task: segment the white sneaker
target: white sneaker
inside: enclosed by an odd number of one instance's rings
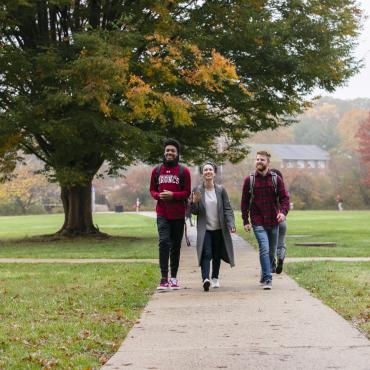
[[[216,278],[212,278],[211,287],[214,288],[219,288],[220,286],[219,279]]]

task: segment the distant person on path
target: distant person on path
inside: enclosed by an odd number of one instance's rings
[[[266,151],[258,151],[256,157],[256,171],[245,178],[242,193],[241,207],[244,229],[248,232],[253,228],[254,233],[259,245],[259,255],[262,272],[260,282],[265,290],[272,289],[272,279],[271,268],[275,257],[278,239],[279,223],[284,222],[289,209],[289,197],[285,189],[282,178],[269,170],[270,159],[271,155]]]
[[[197,254],[199,266],[201,267],[201,272],[204,291],[209,291],[209,287],[216,288],[220,288],[219,277],[221,259],[234,267],[234,256],[232,240],[230,233],[236,232],[234,214],[229,201],[228,195],[224,187],[213,182],[217,171],[217,167],[213,162],[207,161],[201,168],[201,173],[203,178],[203,182],[193,190],[191,207],[192,213],[197,215]],[[210,262],[212,259],[212,281],[210,281]]]
[[[283,270],[283,265],[286,253],[286,237],[287,227],[286,220],[279,223],[278,239],[276,256],[277,260],[277,264],[275,258],[274,261],[272,269],[272,272],[275,272],[280,275]],[[270,171],[275,173],[283,179],[282,173],[277,169],[271,169]]]
[[[157,200],[156,212],[157,214],[157,225],[159,237],[159,261],[161,273],[161,279],[157,289],[159,290],[176,289],[180,289],[179,283],[177,279],[177,274],[179,266],[181,243],[184,231],[186,202],[191,190],[191,182],[190,173],[188,168],[179,164],[180,145],[175,139],[167,139],[164,144],[164,153],[163,164],[158,165],[152,170],[150,185],[150,192],[152,197]],[[170,261],[170,279],[168,275],[169,267],[169,259]]]
[[[342,197],[338,194],[337,193],[336,200],[338,208],[338,211],[343,211],[343,201]]]

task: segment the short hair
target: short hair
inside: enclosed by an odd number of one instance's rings
[[[169,145],[176,147],[178,155],[180,151],[180,145],[178,141],[174,139],[170,138],[167,138],[164,142],[164,146],[163,144],[164,149]]]
[[[260,151],[259,151],[255,154],[265,156],[268,158],[269,161],[271,157],[271,155],[268,151],[262,150]]]
[[[203,172],[203,170],[206,165],[211,165],[213,167],[214,171],[214,173],[217,173],[217,165],[213,162],[209,160],[207,161],[200,166],[199,168],[201,175]]]

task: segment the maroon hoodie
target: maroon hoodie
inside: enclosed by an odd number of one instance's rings
[[[178,164],[174,167],[167,167],[162,164],[158,180],[158,186],[156,183],[156,179],[157,167],[154,168],[151,175],[150,192],[152,197],[157,200],[157,204],[156,208],[157,216],[161,216],[170,220],[175,219],[180,219],[185,218],[186,200],[189,196],[191,191],[191,181],[189,168],[185,167],[183,173],[183,189],[181,189],[179,174],[180,166]],[[173,192],[173,200],[165,202],[159,199],[159,194],[166,190]]]

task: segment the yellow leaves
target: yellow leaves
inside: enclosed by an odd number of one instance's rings
[[[191,110],[192,106],[191,99],[202,102],[207,92],[226,92],[230,86],[237,86],[244,95],[250,95],[247,89],[240,83],[235,66],[231,61],[213,49],[210,56],[208,51],[203,52],[197,45],[178,38],[168,38],[165,32],[158,31],[145,37],[147,45],[142,59],[130,61],[131,54],[120,55],[118,51],[112,50],[112,57],[107,59],[105,55],[95,54],[93,50],[82,49],[74,74],[83,86],[82,93],[78,98],[84,103],[96,103],[101,113],[109,117],[120,110],[113,109],[113,102],[110,98],[112,94],[122,96],[123,107],[129,107],[128,119],[156,121],[162,124],[187,125],[192,125]],[[135,73],[129,73],[132,65],[135,69]]]
[[[264,42],[262,37],[257,37],[253,39],[255,40],[254,41],[256,45],[257,46],[261,46],[259,47],[263,46]]]
[[[345,113],[341,118],[337,126],[337,129],[341,137],[341,147],[348,150],[349,149],[356,150],[359,145],[358,139],[356,135],[361,125],[366,119],[369,113],[366,109],[353,109],[350,111]]]
[[[107,102],[105,101],[101,101],[99,107],[101,112],[105,114],[106,116],[110,116],[111,110],[107,104]]]
[[[81,49],[80,54],[81,57],[87,56],[88,53],[85,47]]]
[[[166,93],[162,98],[163,102],[167,109],[172,114],[175,126],[182,126],[193,125],[192,121],[191,116],[189,112],[191,105],[184,100],[178,97],[172,96]]]
[[[121,89],[127,82],[127,75],[129,67],[129,57],[120,50],[116,51],[112,49],[109,59],[104,55],[97,55],[94,51],[83,48],[80,53],[80,58],[75,62],[71,72],[73,77],[72,80],[83,86],[78,97],[83,103],[88,102],[96,102],[101,112],[106,116],[110,116],[112,110],[108,104],[111,92],[117,89]]]
[[[145,115],[145,110],[149,108],[145,106],[145,105],[149,95],[151,91],[151,87],[144,82],[141,78],[135,75],[131,75],[128,84],[129,88],[126,94],[129,103],[133,111],[132,115],[140,120],[141,116],[143,119]]]
[[[2,140],[0,140],[0,157],[1,157],[6,153],[13,150],[21,140],[21,136],[19,134],[17,135],[12,135],[7,137]]]
[[[176,126],[192,124],[192,121],[190,112],[191,104],[183,99],[166,93],[156,92],[138,76],[132,74],[129,81],[129,88],[126,94],[128,102],[132,110],[131,113],[131,118],[137,120],[149,120],[153,121],[157,120],[163,124],[167,124],[169,121],[173,121]]]
[[[42,190],[48,186],[48,183],[44,176],[34,173],[25,167],[21,166],[16,172],[17,177],[11,181],[5,183],[0,185],[0,201],[16,200],[20,204],[26,208],[40,197]]]
[[[186,70],[185,77],[188,83],[198,86],[202,85],[212,92],[216,91],[221,92],[223,91],[225,82],[232,83],[236,83],[238,79],[236,68],[230,61],[214,50],[213,49],[211,60],[206,64],[199,65],[197,69],[191,72]]]
[[[152,42],[154,41],[159,44],[163,44],[166,45],[170,43],[170,39],[167,37],[157,32],[154,33],[150,35],[146,35],[145,38],[148,42]]]
[[[162,60],[158,57],[151,57],[148,64],[144,66],[144,71],[146,76],[151,79],[160,83],[173,84],[178,81],[178,77],[176,76],[176,72],[173,66],[166,60]]]
[[[164,125],[171,124],[175,126],[193,124],[191,113],[192,104],[187,95],[178,95],[178,91],[190,92],[194,91],[200,95],[204,94],[204,90],[211,92],[224,92],[232,85],[237,86],[244,95],[251,95],[247,89],[241,84],[234,64],[215,50],[212,50],[211,55],[204,55],[197,45],[178,39],[171,39],[158,32],[145,37],[148,43],[145,62],[141,65],[142,76],[131,75],[127,83],[128,88],[124,93],[131,111],[129,117],[134,120],[145,120],[160,123]],[[194,97],[200,102],[204,99]]]

